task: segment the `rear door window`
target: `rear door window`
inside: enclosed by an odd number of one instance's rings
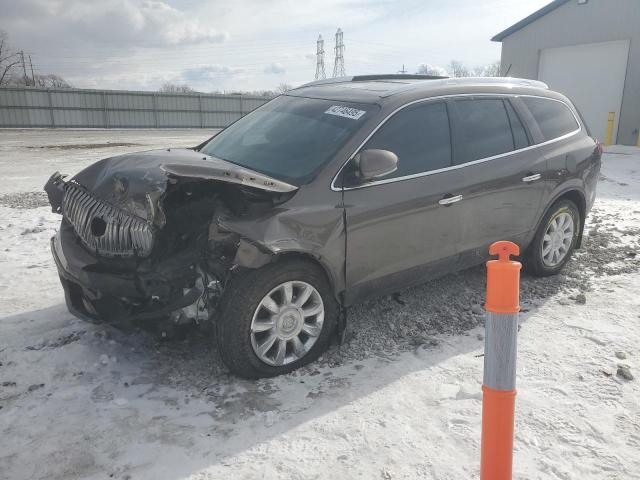
[[[579,126],[574,116],[567,106],[563,102],[537,97],[521,97],[521,99],[527,107],[536,121],[539,127],[545,141],[554,139],[577,130]]]
[[[447,105],[443,102],[423,103],[407,107],[395,114],[386,122],[379,129],[365,145],[364,149],[379,149],[388,150],[398,155],[398,167],[397,171],[384,178],[395,178],[445,168],[451,166],[451,141]]]
[[[455,163],[461,164],[501,154],[514,150],[514,137],[512,133],[508,115],[502,99],[498,98],[491,98],[487,99],[463,99],[455,100],[459,133],[463,141]]]

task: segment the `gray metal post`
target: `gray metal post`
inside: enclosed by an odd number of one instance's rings
[[[155,128],[158,128],[158,120],[157,101],[157,97],[155,93],[154,92],[152,97],[153,99],[153,108],[154,118]]]
[[[108,114],[106,96],[106,92],[103,91],[102,94],[103,114],[103,120],[104,128],[109,128],[109,118]]]
[[[56,128],[52,99],[51,93],[50,89],[47,89],[47,93],[49,106],[50,118],[51,128]]]

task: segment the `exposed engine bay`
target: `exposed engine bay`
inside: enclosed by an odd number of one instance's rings
[[[105,159],[87,168],[68,181],[56,171],[45,186],[53,211],[62,215],[60,231],[52,240],[52,247],[70,311],[85,319],[128,323],[166,316],[176,323],[205,320],[212,315],[232,272],[244,268],[258,268],[273,260],[273,251],[236,232],[229,226],[234,220],[261,216],[289,199],[295,194],[297,187],[191,150],[168,150],[141,153]]]

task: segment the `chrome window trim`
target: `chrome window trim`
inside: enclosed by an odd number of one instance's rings
[[[455,94],[432,97],[412,101],[399,107],[384,118],[355,150],[344,163],[334,177],[331,183],[331,190],[338,192],[358,189],[412,179],[436,174],[458,169],[473,165],[490,161],[507,156],[545,146],[571,137],[582,131],[582,124],[571,107],[565,101],[538,95],[522,94],[494,93],[470,93],[468,94]],[[346,166],[369,140],[390,118],[403,109],[415,104],[450,98],[463,97],[478,97],[485,96],[501,98],[514,98],[525,97],[540,98],[561,103],[566,106],[573,116],[578,126],[576,130],[550,140],[500,154],[444,168],[422,172],[394,178],[379,180],[352,187],[341,188],[336,186],[335,182]]]

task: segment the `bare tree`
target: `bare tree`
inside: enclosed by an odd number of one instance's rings
[[[501,62],[498,60],[487,65],[475,67],[473,71],[475,76],[494,77],[501,76]]]
[[[176,84],[167,82],[163,84],[159,90],[160,92],[173,93],[192,93],[197,91],[188,85],[184,84]]]
[[[465,65],[461,61],[452,60],[448,67],[448,73],[453,77],[470,77],[471,73]]]
[[[484,72],[485,76],[493,77],[497,77],[502,76],[501,69],[501,62],[500,60],[496,60],[490,64],[485,67],[485,71]]]
[[[61,77],[52,73],[47,75],[35,75],[35,86],[43,88],[74,88],[71,84]]]
[[[238,95],[259,96],[269,98],[277,96],[280,93],[270,90],[256,90],[252,91],[234,90],[214,90],[209,93],[215,94],[234,95]]]
[[[24,64],[24,53],[19,51],[15,51],[9,47],[8,38],[8,34],[4,31],[0,31],[0,86],[14,85],[15,86],[26,86],[30,85],[45,88],[73,88],[65,79],[56,74],[33,75],[33,67],[31,67],[32,77],[29,77],[26,71],[26,65],[16,73],[18,65]]]
[[[285,83],[280,83],[276,88],[276,94],[283,94],[292,89],[294,87],[289,84]]]
[[[21,61],[21,60],[17,52],[13,52],[9,46],[8,41],[8,34],[4,31],[0,31],[0,86],[12,83],[13,79],[11,73],[12,69],[18,65]]]
[[[421,64],[418,68],[416,73],[423,75],[441,76],[445,77],[448,76],[446,69],[442,67],[430,64]]]

